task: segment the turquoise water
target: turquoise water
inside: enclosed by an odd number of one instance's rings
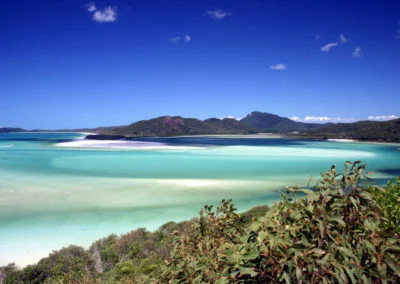
[[[305,185],[311,174],[316,182],[321,171],[326,170],[336,163],[340,169],[345,160],[361,160],[368,165],[368,170],[375,172],[371,175],[378,183],[400,174],[400,145],[392,145],[314,141],[304,141],[274,138],[225,138],[211,137],[148,139],[135,139],[142,142],[159,142],[170,147],[157,149],[136,148],[126,149],[75,147],[61,147],[57,144],[83,138],[81,133],[13,133],[0,135],[0,266],[15,261],[19,266],[34,262],[47,255],[52,250],[71,244],[87,246],[95,240],[111,233],[121,234],[139,227],[146,227],[152,230],[171,220],[178,221],[194,217],[205,203],[218,203],[221,198],[232,198],[240,211],[262,204],[271,204],[279,198],[279,190],[292,185]]]

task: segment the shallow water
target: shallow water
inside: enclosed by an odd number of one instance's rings
[[[95,148],[89,149],[87,144],[77,147],[83,134],[75,133],[16,133],[12,134],[0,134],[0,266],[15,261],[19,266],[32,263],[47,255],[50,251],[71,244],[87,246],[95,240],[111,233],[120,234],[139,227],[146,227],[152,230],[169,221],[179,221],[193,217],[205,203],[218,203],[221,198],[232,198],[240,211],[262,204],[271,204],[279,198],[278,191],[289,185],[305,185],[311,174],[317,180],[320,172],[329,169],[332,164],[337,164],[340,169],[345,160],[362,160],[375,173],[371,176],[380,182],[400,174],[400,153],[398,145],[293,140],[276,138],[245,138],[195,137],[134,139],[142,146],[114,149],[117,145],[109,145],[103,149]],[[59,147],[60,143],[68,143],[72,141],[76,147]],[[152,147],[146,148],[146,142],[152,142]],[[156,143],[163,147],[153,147]]]

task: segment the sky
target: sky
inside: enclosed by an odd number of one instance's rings
[[[0,12],[0,127],[20,127],[28,129],[54,129],[124,125],[140,120],[167,115],[177,115],[202,119],[232,117],[239,119],[254,111],[267,112],[305,122],[350,122],[360,120],[385,120],[400,117],[400,1],[396,0],[284,0],[142,0],[138,1],[116,0],[87,1],[75,0],[2,0]]]

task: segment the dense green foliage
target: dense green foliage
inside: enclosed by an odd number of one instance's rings
[[[0,268],[0,279],[5,276],[4,283],[206,283],[263,283],[267,282],[306,283],[373,283],[400,283],[400,250],[399,223],[400,179],[388,183],[387,187],[368,186],[363,183],[365,166],[358,161],[354,163],[346,162],[344,173],[337,173],[335,166],[323,174],[316,186],[311,188],[287,188],[285,194],[281,192],[281,200],[270,209],[266,206],[257,207],[239,215],[230,200],[223,200],[217,208],[207,205],[200,211],[199,218],[180,223],[169,222],[154,232],[139,229],[120,236],[112,235],[97,241],[87,250],[73,246],[56,251],[34,265],[30,265],[21,270],[11,264]]]
[[[285,132],[305,130],[312,129],[316,129],[325,126],[322,124],[297,122],[290,119],[273,114],[262,112],[254,111],[249,114],[244,118],[240,121],[249,127],[257,129],[261,132]]]
[[[349,282],[353,283],[383,281],[400,281],[400,240],[394,234],[388,235],[380,229],[381,219],[380,208],[374,201],[369,189],[364,188],[359,184],[365,166],[354,163],[346,162],[346,171],[342,174],[336,174],[335,167],[323,175],[315,190],[293,188],[287,190],[287,195],[282,195],[282,201],[275,206],[266,216],[251,224],[247,243],[240,248],[241,256],[236,266],[240,269],[237,276],[240,279],[252,279],[259,282],[284,280],[288,283],[300,281],[318,283],[324,282],[345,283]],[[296,199],[297,192],[307,193],[307,198]]]
[[[352,123],[343,123],[326,126],[320,128],[315,130],[311,130],[302,132],[301,135],[305,137],[328,138],[337,138],[373,141],[400,142],[400,119],[396,119],[394,120],[386,121],[382,122],[370,121],[363,121]]]
[[[236,210],[229,200],[223,200],[220,206],[214,211],[212,211],[212,206],[205,206],[200,212],[200,217],[198,222],[194,225],[192,230],[184,234],[175,242],[175,246],[172,252],[172,260],[167,263],[167,266],[161,278],[161,282],[166,282],[173,281],[178,283],[186,281],[192,283],[213,283],[219,280],[228,280],[230,275],[233,271],[233,267],[229,261],[228,256],[234,253],[235,245],[241,243],[240,237],[244,234],[244,225],[240,220],[240,216],[235,212]]]
[[[386,188],[376,186],[372,188],[372,194],[374,195],[374,199],[377,203],[382,209],[382,215],[384,218],[382,224],[382,226],[389,234],[396,233],[398,238],[400,235],[400,178],[397,178],[396,181],[389,181]]]

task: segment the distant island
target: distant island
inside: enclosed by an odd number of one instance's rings
[[[63,131],[74,132],[88,132],[98,134],[96,135],[88,135],[86,139],[105,140],[118,140],[126,138],[147,137],[163,137],[189,135],[242,135],[262,133],[268,132],[275,133],[294,138],[315,139],[348,139],[364,141],[393,142],[400,142],[400,119],[381,122],[371,121],[362,121],[351,123],[341,123],[337,124],[329,123],[325,124],[297,122],[285,117],[265,112],[253,111],[244,118],[240,120],[229,118],[220,119],[216,118],[210,118],[205,120],[201,120],[194,118],[184,118],[180,116],[163,116],[156,118],[135,122],[129,125],[105,127],[73,129],[53,130],[27,130],[20,128],[0,128],[0,133],[15,132],[37,132],[41,131],[48,132],[59,132]]]

